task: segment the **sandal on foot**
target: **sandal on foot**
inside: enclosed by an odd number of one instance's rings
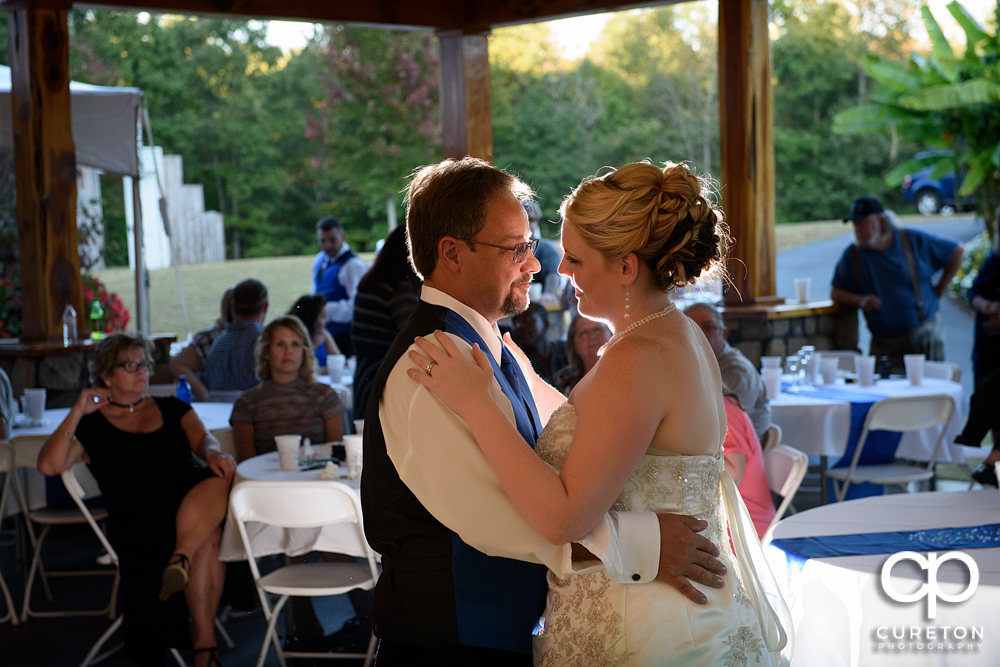
[[[163,584],[159,596],[160,601],[165,601],[177,592],[183,590],[187,585],[189,578],[188,572],[190,565],[188,557],[183,554],[175,553],[171,558],[167,566],[162,573],[162,580]]]
[[[201,653],[209,652],[209,656],[208,667],[222,667],[222,663],[219,659],[217,646],[208,647],[195,649],[192,650],[192,657]]]

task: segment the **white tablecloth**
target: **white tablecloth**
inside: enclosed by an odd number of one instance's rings
[[[966,602],[948,603],[938,599],[936,620],[927,619],[927,598],[911,603],[895,602],[881,589],[881,569],[890,554],[801,559],[791,558],[773,544],[764,549],[794,618],[796,648],[792,666],[814,667],[895,666],[994,666],[1000,662],[1000,568],[1000,548],[975,548],[963,550],[977,563],[980,579],[976,592]],[[995,524],[1000,518],[1000,494],[995,490],[902,494],[864,498],[803,511],[780,522],[774,530],[773,539],[951,528]],[[944,638],[942,630],[935,631],[934,650],[916,648],[917,639],[909,639],[910,628],[943,627],[983,628],[982,649],[970,652],[936,647]],[[912,593],[929,579],[912,561],[903,561],[892,568],[892,586],[900,593]],[[948,560],[937,573],[943,591],[954,595],[967,588],[969,575],[963,564]],[[914,641],[914,648],[900,651],[890,650],[884,645],[899,639],[879,639],[879,633],[892,637],[893,629],[906,628],[907,642]]]
[[[256,556],[260,556],[283,553],[293,557],[315,551],[321,551],[366,557],[365,545],[359,544],[355,524],[337,524],[320,528],[306,529],[286,529],[247,521],[247,530]],[[245,480],[283,481],[314,480],[319,479],[320,469],[305,471],[281,471],[277,451],[246,459],[238,466],[234,486]],[[230,515],[224,529],[220,551],[220,559],[226,561],[245,560],[246,556],[235,520]],[[360,480],[350,480],[346,478],[347,468],[341,466],[340,471],[343,478],[339,480],[355,489],[360,490]]]
[[[807,454],[834,457],[840,457],[845,452],[851,423],[849,402],[822,399],[784,391],[776,400],[771,401],[772,421],[782,428],[783,442]],[[937,458],[937,462],[964,462],[963,449],[952,442],[964,426],[963,392],[961,384],[945,380],[925,378],[920,386],[911,386],[906,379],[883,380],[870,387],[862,387],[857,384],[845,384],[841,381],[831,387],[839,392],[855,393],[860,401],[875,401],[885,397],[916,396],[943,393],[952,396],[955,401],[955,413],[946,428],[944,442]],[[926,461],[931,454],[941,427],[903,434],[895,456]]]

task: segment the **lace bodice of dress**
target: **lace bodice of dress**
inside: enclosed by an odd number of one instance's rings
[[[724,527],[719,480],[724,464],[721,456],[644,455],[611,509],[623,511],[652,511],[688,514],[710,522],[708,539],[719,538],[718,544],[722,544]],[[568,402],[562,404],[552,415],[536,444],[536,453],[557,470],[561,469],[569,452],[577,419],[574,406]]]

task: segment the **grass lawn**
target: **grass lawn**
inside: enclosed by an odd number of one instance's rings
[[[224,261],[220,263],[183,266],[179,268],[192,334],[210,325],[219,317],[220,300],[225,288],[247,278],[257,278],[268,287],[270,304],[268,320],[286,312],[298,297],[309,292],[311,285],[310,270],[314,255]],[[174,333],[180,341],[186,338],[186,331],[180,296],[172,268],[150,271],[151,331],[155,333]],[[775,226],[776,253],[780,253],[805,244],[819,241],[851,232],[851,226],[838,221],[822,221],[809,223],[783,224]],[[110,291],[118,293],[134,318],[135,289],[133,273],[127,268],[109,268],[98,274]],[[946,218],[939,216],[925,217],[915,215],[901,217],[905,224],[941,221]],[[374,257],[373,253],[361,253],[361,257],[370,265]],[[128,327],[135,331],[134,319]]]
[[[250,259],[179,267],[192,333],[211,325],[219,316],[221,296],[227,287],[247,278],[256,278],[267,286],[269,297],[268,320],[285,313],[298,297],[309,292],[311,285],[310,270],[314,256],[281,257]],[[173,269],[151,270],[149,291],[151,318],[151,333],[175,333],[181,341],[187,336],[180,296]],[[110,291],[117,292],[134,317],[128,328],[134,331],[135,296],[134,273],[126,267],[106,269],[98,274]],[[370,264],[373,256],[362,252],[361,257]]]

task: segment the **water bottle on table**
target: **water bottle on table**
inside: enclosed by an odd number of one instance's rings
[[[177,398],[189,404],[192,402],[192,394],[191,387],[184,374],[179,376],[176,391]]]
[[[74,343],[77,337],[77,313],[71,304],[67,304],[63,312],[62,318],[63,334],[63,342],[64,346],[68,346]]]

